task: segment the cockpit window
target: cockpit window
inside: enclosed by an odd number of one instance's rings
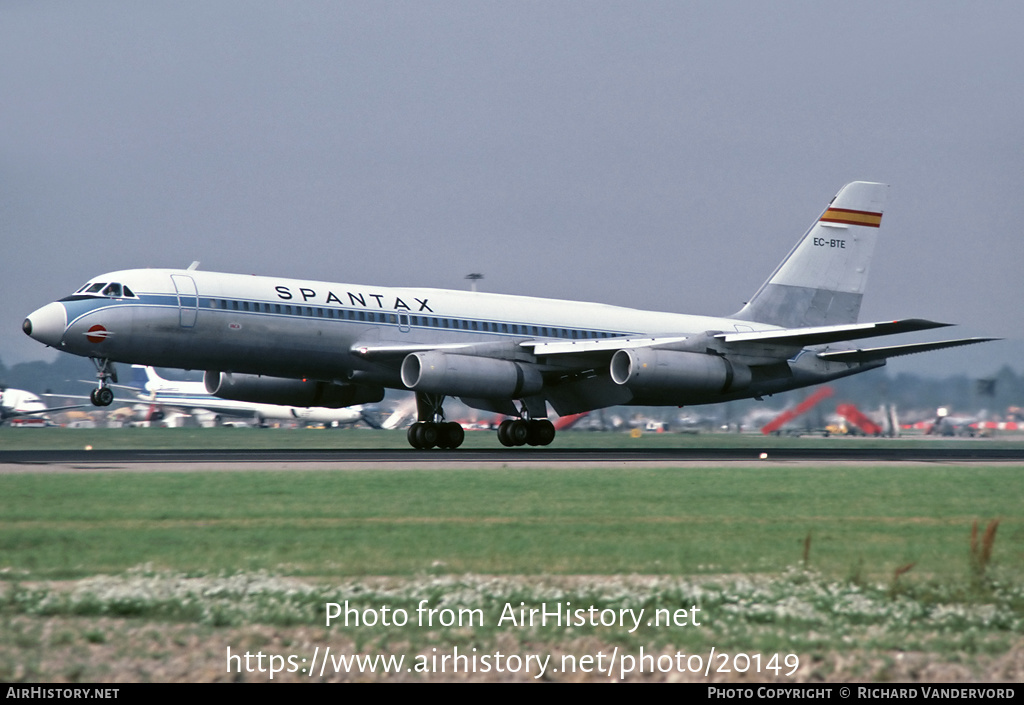
[[[96,283],[88,283],[80,288],[72,296],[61,300],[75,300],[87,297],[92,297],[101,296],[111,298],[138,298],[129,287],[120,283],[94,282]]]

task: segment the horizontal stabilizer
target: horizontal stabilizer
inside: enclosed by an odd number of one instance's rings
[[[919,331],[948,326],[948,324],[920,319],[908,319],[896,321],[828,326],[734,333],[719,333],[715,337],[729,343],[757,342],[761,343],[770,342],[800,347]]]
[[[935,342],[852,350],[819,353],[818,357],[828,361],[845,362],[871,362],[906,355],[997,340],[1000,338],[975,337],[962,339]]]

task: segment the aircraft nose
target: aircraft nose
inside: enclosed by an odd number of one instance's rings
[[[55,347],[59,345],[67,325],[67,311],[61,303],[54,302],[44,306],[30,314],[23,323],[23,331],[32,338],[46,345]]]

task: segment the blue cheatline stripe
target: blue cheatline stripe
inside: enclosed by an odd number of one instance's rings
[[[427,316],[390,311],[312,306],[253,300],[199,297],[197,307],[205,312],[223,312],[227,313],[362,323],[412,328],[519,337],[534,337],[560,339],[606,339],[639,335],[639,332],[585,329],[499,320],[456,318],[441,316]],[[75,317],[70,321],[70,325],[85,315],[102,308],[138,306],[161,308],[179,308],[177,295],[141,294],[135,299],[109,299],[101,297],[88,297],[65,302],[66,307],[75,309]]]

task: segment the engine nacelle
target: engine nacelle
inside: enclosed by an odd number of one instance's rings
[[[414,391],[485,399],[518,399],[539,393],[543,387],[543,379],[535,366],[529,363],[474,356],[453,354],[432,351],[409,354],[403,361],[401,368],[401,376],[403,384]]]
[[[639,348],[619,350],[613,355],[610,366],[610,374],[614,382],[642,394],[655,393],[662,396],[717,394],[722,394],[746,389],[751,384],[751,372],[749,367],[741,363],[731,362],[722,356],[691,352]]]
[[[340,408],[359,404],[380,402],[384,397],[383,387],[262,376],[206,371],[204,375],[204,387],[212,395],[229,400],[273,404],[286,406]]]

